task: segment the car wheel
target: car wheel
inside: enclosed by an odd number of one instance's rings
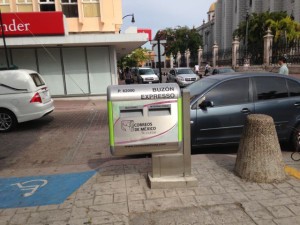
[[[291,140],[291,143],[294,151],[299,151],[300,149],[300,125],[297,125],[294,129]]]
[[[11,111],[3,109],[0,109],[0,132],[7,132],[12,130],[17,124],[17,120],[15,116]]]

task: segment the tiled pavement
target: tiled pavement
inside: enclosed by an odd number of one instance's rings
[[[18,176],[86,171],[93,169],[97,170],[96,174],[71,195],[62,204],[22,208],[0,209],[0,225],[96,225],[100,224],[111,225],[139,224],[184,225],[194,224],[217,225],[221,224],[232,225],[285,225],[300,224],[300,180],[291,177],[283,183],[267,184],[262,184],[246,182],[234,175],[233,170],[235,162],[235,155],[225,154],[205,154],[192,156],[192,173],[198,180],[198,187],[192,188],[150,189],[147,180],[147,173],[151,171],[151,158],[126,159],[109,157],[108,152],[106,158],[95,160],[92,165],[83,160],[76,159],[76,164],[68,163],[57,164],[53,163],[43,167],[32,167],[28,165],[26,169],[18,167],[0,171],[0,176]],[[290,152],[283,152],[284,159],[287,164],[300,169],[300,163],[290,160]],[[81,136],[78,140],[85,141],[89,134]],[[103,148],[107,148],[107,143],[102,143]],[[73,156],[79,156],[73,150]],[[75,135],[75,132],[68,135]]]

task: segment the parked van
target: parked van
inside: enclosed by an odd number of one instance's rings
[[[17,124],[23,122],[38,119],[50,113],[54,110],[53,100],[50,95],[49,90],[41,76],[35,71],[19,69],[13,70],[4,70],[0,71],[0,132],[4,132],[12,130]]]

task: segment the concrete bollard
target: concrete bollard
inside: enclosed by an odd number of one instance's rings
[[[278,139],[274,123],[273,118],[269,116],[260,114],[253,114],[246,117],[247,118],[246,124],[244,128],[239,147],[236,160],[235,169],[236,174],[247,181],[262,183],[266,183],[281,182],[287,178],[284,169],[284,165],[281,150]]]

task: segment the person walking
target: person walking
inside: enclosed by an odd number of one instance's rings
[[[286,63],[286,58],[284,57],[280,57],[278,61],[278,63],[280,66],[278,73],[280,74],[287,75],[289,74],[289,70]]]
[[[132,77],[131,70],[130,72],[129,67],[126,67],[125,70],[124,75],[125,79],[125,83],[127,84],[131,84]]]

